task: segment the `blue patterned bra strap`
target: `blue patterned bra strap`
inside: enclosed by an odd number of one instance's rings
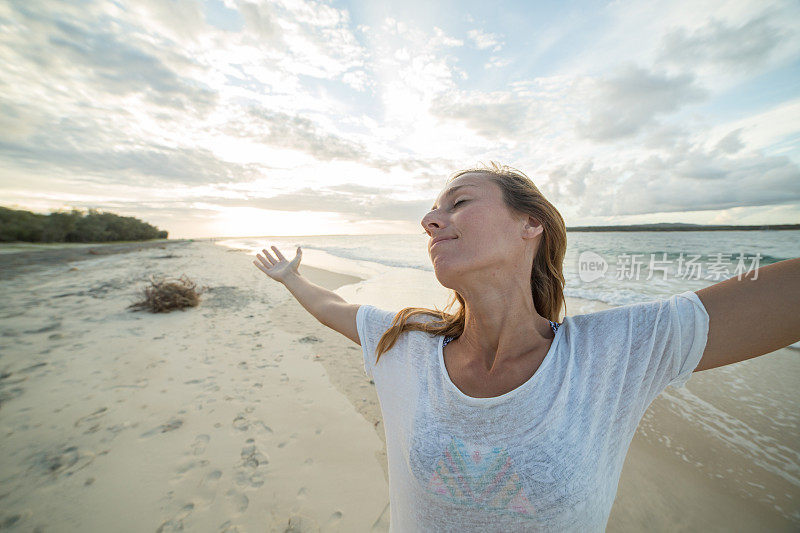
[[[556,333],[561,324],[556,322],[550,321],[549,321],[554,334]],[[451,341],[456,337],[446,336],[443,342],[443,347],[447,345],[450,341]]]

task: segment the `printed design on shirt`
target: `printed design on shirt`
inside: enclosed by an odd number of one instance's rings
[[[518,475],[514,470],[510,456],[504,448],[500,447],[469,445],[455,435],[446,447],[432,474],[427,486],[428,490],[440,497],[451,502],[471,507],[509,512],[518,515],[532,515],[535,510],[525,495]]]

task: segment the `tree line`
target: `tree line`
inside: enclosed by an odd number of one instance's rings
[[[58,211],[45,215],[23,210],[17,210],[0,207],[0,242],[92,242],[131,241],[167,238],[168,233],[134,217],[126,217],[106,212],[101,213],[94,209],[90,209],[85,213],[77,209],[69,211]]]
[[[565,228],[569,232],[609,232],[632,231],[645,231],[649,232],[658,231],[753,231],[776,230],[796,230],[800,229],[800,224],[745,225],[708,225],[677,223],[656,223],[654,224],[618,225],[612,226],[578,226]]]

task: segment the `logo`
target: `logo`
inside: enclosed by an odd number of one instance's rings
[[[584,282],[591,282],[603,277],[608,269],[608,263],[598,254],[592,251],[584,251],[579,255],[578,262],[578,270],[579,278]]]

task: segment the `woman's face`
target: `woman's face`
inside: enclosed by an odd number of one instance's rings
[[[511,270],[526,269],[529,277],[533,257],[527,258],[526,247],[527,241],[522,238],[527,217],[513,215],[503,201],[501,188],[480,172],[473,172],[460,176],[449,183],[437,198],[431,211],[422,219],[421,224],[430,237],[428,244],[428,250],[437,278],[443,286],[457,290],[458,285],[468,279],[492,281],[484,276],[495,277],[509,275]],[[440,236],[448,239],[431,244]]]

